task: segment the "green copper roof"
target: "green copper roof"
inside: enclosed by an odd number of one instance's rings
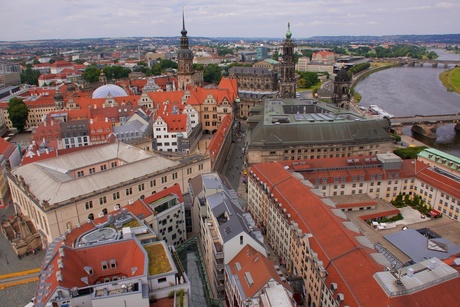
[[[279,62],[275,60],[271,59],[265,59],[264,61],[270,64],[274,65],[279,64]]]
[[[286,38],[289,38],[287,39],[291,38],[292,34],[290,30],[290,22],[288,22],[288,29],[286,33]]]
[[[444,152],[433,148],[428,148],[419,153],[419,156],[435,161],[436,156],[437,157],[441,158],[441,160],[436,162],[443,164],[445,164],[446,163],[441,163],[443,158],[447,162],[452,162],[458,164],[460,164],[460,158]]]

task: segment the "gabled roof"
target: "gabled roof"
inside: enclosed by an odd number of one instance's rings
[[[292,291],[289,285],[285,282],[283,282],[274,267],[273,262],[261,253],[257,251],[251,246],[247,244],[229,263],[228,265],[233,275],[238,276],[238,282],[240,285],[239,289],[243,290],[241,297],[246,298],[251,298],[255,296],[269,281],[274,280],[283,285],[288,291]],[[252,283],[249,283],[249,278],[252,278]]]
[[[6,158],[8,158],[14,150],[16,146],[15,146],[9,142],[2,138],[0,138],[0,154],[4,156]]]
[[[229,114],[224,117],[217,131],[214,135],[208,146],[208,151],[212,160],[217,157],[227,134],[230,133],[230,129],[232,121],[232,115]]]

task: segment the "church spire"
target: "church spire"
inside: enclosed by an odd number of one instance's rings
[[[189,43],[187,35],[187,31],[185,28],[185,21],[184,12],[184,8],[182,8],[182,14],[183,24],[183,28],[181,31],[181,35],[182,35],[180,39],[181,45],[181,49],[188,49],[189,47]]]
[[[183,28],[181,32],[181,33],[183,37],[187,35],[187,30],[185,28],[185,23],[184,10],[184,6],[182,9]]]

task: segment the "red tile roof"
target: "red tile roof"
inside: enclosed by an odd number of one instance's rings
[[[317,253],[319,258],[323,263],[328,275],[325,280],[326,284],[336,282],[340,290],[344,295],[346,305],[381,306],[403,306],[404,301],[414,302],[416,297],[423,297],[429,294],[434,295],[431,288],[412,294],[410,298],[389,298],[374,279],[373,274],[383,269],[382,265],[376,263],[370,255],[376,251],[362,246],[354,237],[360,235],[348,229],[342,224],[343,220],[332,213],[329,207],[322,202],[320,197],[314,194],[309,188],[293,177],[291,171],[285,169],[283,163],[263,163],[251,167],[250,172],[267,184],[273,194],[291,216],[292,220],[296,221],[304,233],[310,233],[309,243],[313,251]],[[446,295],[436,295],[438,299],[438,305],[446,305],[443,300]],[[447,282],[459,285],[460,279],[458,277],[455,281]],[[460,299],[460,291],[455,294],[456,300]],[[445,299],[446,303],[453,301],[451,297]],[[248,179],[253,180],[252,174]]]
[[[273,261],[272,261],[249,245],[247,245],[228,263],[233,275],[237,275],[243,290],[242,297],[245,298],[250,298],[255,296],[262,288],[265,285],[271,280],[275,280],[291,292],[292,290],[286,282],[282,282],[280,277],[274,267]],[[249,285],[245,277],[246,272],[250,274],[254,282],[253,284]],[[241,269],[237,271],[236,263],[240,263]]]
[[[14,145],[2,138],[0,138],[0,154],[1,154],[6,158],[8,158],[14,150],[17,147]]]
[[[173,194],[177,196],[178,197],[178,201],[181,203],[184,201],[180,186],[178,185],[174,185],[166,189],[160,191],[145,198],[144,197],[144,201],[146,204],[150,204],[166,196]]]
[[[214,160],[218,155],[219,154],[226,136],[229,133],[231,133],[232,115],[229,114],[224,117],[218,129],[214,135],[208,146],[208,151],[212,162],[212,164]]]

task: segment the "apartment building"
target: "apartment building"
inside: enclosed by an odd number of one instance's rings
[[[254,165],[250,169],[248,180],[248,209],[256,218],[255,222],[269,234],[274,227],[289,229],[290,235],[281,238],[287,241],[288,253],[286,264],[294,276],[303,278],[303,300],[306,305],[313,306],[371,306],[444,305],[454,304],[460,294],[451,292],[460,282],[458,270],[435,258],[406,266],[395,272],[385,271],[385,267],[391,267],[389,260],[377,251],[372,244],[347,218],[341,208],[337,207],[335,203],[326,197],[298,172],[285,163],[272,162]],[[283,254],[282,245],[274,245],[276,253]],[[433,291],[437,292],[436,298],[432,296]],[[277,218],[276,212],[281,215],[281,219]]]
[[[161,240],[170,245],[177,247],[186,241],[185,209],[183,196],[179,185],[173,185],[173,186],[142,199],[138,200],[151,208],[153,219],[149,224]]]
[[[33,303],[36,307],[49,306],[56,306],[60,307],[81,305],[93,307],[101,306],[116,305],[123,301],[126,306],[151,306],[151,304],[168,304],[171,292],[177,301],[182,294],[185,304],[190,304],[191,287],[187,276],[178,262],[174,247],[158,239],[154,231],[143,223],[137,216],[151,217],[153,212],[144,204],[140,202],[112,211],[108,215],[80,224],[68,229],[65,233],[54,240],[47,249]]]
[[[216,173],[204,173],[190,181],[201,181],[201,183],[195,183],[190,185],[190,192],[194,201],[194,206],[197,201],[201,208],[199,209],[199,220],[200,234],[204,264],[209,279],[210,287],[214,297],[221,301],[225,300],[225,267],[245,246],[249,245],[266,257],[267,255],[262,235],[255,225],[250,214],[243,212],[238,202],[238,197],[235,191],[231,189],[229,183],[227,182]],[[197,212],[195,211],[193,218],[196,218]],[[201,187],[201,191],[196,189]]]
[[[391,153],[363,156],[347,158],[329,158],[317,160],[307,160],[295,162],[288,162],[284,164],[299,173],[324,195],[328,197],[332,196],[366,194],[373,198],[380,198],[388,202],[396,198],[400,194],[412,196],[417,195],[423,200],[427,208],[432,209],[431,214],[435,216],[441,213],[455,221],[459,221],[460,209],[460,179],[451,173],[439,168],[421,162],[421,158],[414,160],[404,160]]]
[[[53,158],[31,163],[12,169],[9,175],[9,183],[16,212],[20,212],[30,217],[42,238],[45,247],[56,237],[61,235],[74,226],[97,217],[106,215],[108,211],[116,206],[120,207],[177,184],[182,189],[188,186],[188,179],[192,178],[202,172],[208,172],[211,168],[209,158],[197,155],[173,161],[121,142],[116,142],[83,149]]]

